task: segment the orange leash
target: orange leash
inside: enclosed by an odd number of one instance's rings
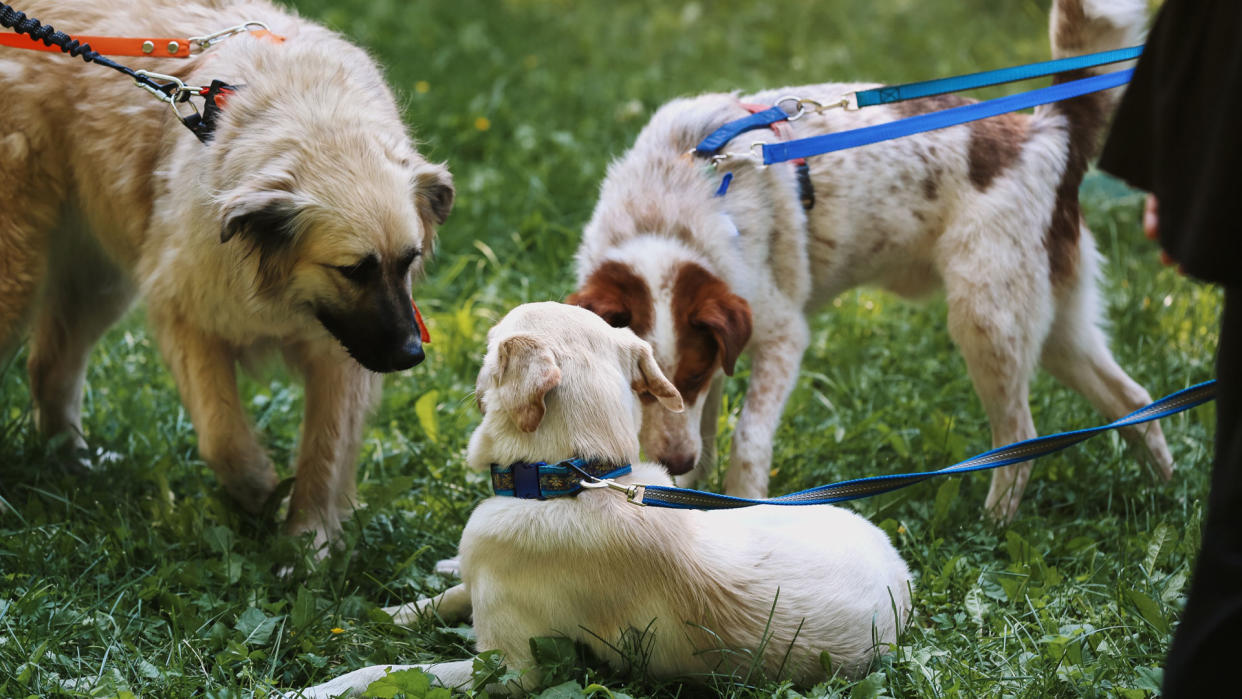
[[[239,30],[228,30],[206,37],[118,37],[73,35],[80,43],[89,45],[91,49],[103,55],[137,57],[186,58],[233,33],[239,33]],[[61,47],[54,45],[49,46],[27,35],[7,33],[0,34],[0,46],[51,52],[62,52]],[[285,38],[266,29],[247,30],[252,36],[280,43],[284,42]]]

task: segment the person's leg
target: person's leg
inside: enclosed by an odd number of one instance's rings
[[[1242,653],[1242,288],[1226,289],[1217,363],[1217,419],[1215,460],[1201,547],[1195,568],[1186,608],[1171,645],[1164,674],[1163,697],[1215,697],[1231,665]]]

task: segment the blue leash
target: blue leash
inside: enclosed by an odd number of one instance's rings
[[[995,99],[872,126],[782,143],[761,144],[762,160],[765,165],[818,155],[960,124],[1121,86],[1129,81],[1132,71],[1127,69]],[[1011,82],[1134,59],[1142,53],[1142,46],[1120,49],[952,77],[865,90],[854,94],[857,107],[879,105]],[[694,149],[695,154],[706,157],[716,156],[723,147],[740,134],[782,121],[796,119],[804,115],[803,106],[810,101],[787,96],[771,108],[725,124],[704,138]],[[779,105],[795,101],[797,111],[792,115]],[[839,104],[815,105],[820,109],[849,105],[847,96]]]
[[[606,487],[625,492],[629,500],[637,504],[666,508],[712,510],[765,505],[810,505],[827,504],[857,499],[892,491],[936,477],[998,468],[1027,461],[1059,451],[1103,432],[1156,420],[1179,413],[1216,398],[1216,381],[1208,381],[1174,393],[1107,425],[1040,437],[997,448],[943,469],[933,471],[866,477],[808,489],[769,499],[749,499],[690,489],[651,485],[627,485],[604,479],[583,480],[581,486],[587,488]]]
[[[1134,69],[1127,69],[1017,94],[916,116],[888,123],[781,143],[761,144],[762,160],[765,165],[847,149],[933,130],[940,129],[1040,105],[1059,101],[1123,85],[1130,80]]]

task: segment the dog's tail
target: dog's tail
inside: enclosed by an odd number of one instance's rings
[[[1141,44],[1146,22],[1146,2],[1142,0],[1054,0],[1051,14],[1050,35],[1053,58],[1060,58],[1116,49]],[[1070,159],[1082,161],[1071,163],[1071,167],[1086,168],[1086,160],[1094,155],[1100,135],[1123,91],[1118,88],[1055,103],[1038,111],[1062,115],[1068,122]],[[1056,77],[1053,83],[1062,83],[1118,69],[1115,65],[1074,71]]]
[[[1122,92],[1117,89],[1094,93],[1036,108],[1034,118],[1035,131],[1050,135],[1054,132],[1065,151],[1065,159],[1050,223],[1045,232],[1045,244],[1049,251],[1052,281],[1058,290],[1089,284],[1094,275],[1094,263],[1089,252],[1094,246],[1079,243],[1083,235],[1090,235],[1082,224],[1078,198],[1078,190],[1090,160],[1095,154],[1102,131]],[[1146,0],[1054,0],[1050,25],[1052,52],[1058,58],[1126,47],[1140,43],[1145,25]],[[1114,66],[1070,72],[1057,77],[1055,82],[1065,82],[1086,77],[1095,73],[1120,69]]]

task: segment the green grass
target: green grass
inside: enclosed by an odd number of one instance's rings
[[[624,150],[655,106],[678,94],[846,79],[907,81],[1046,58],[1046,2],[855,0],[815,3],[593,3],[521,0],[300,0],[297,8],[367,46],[386,67],[426,155],[449,162],[460,197],[417,297],[435,338],[424,365],[389,380],[360,457],[360,490],[367,505],[346,528],[346,551],[312,567],[304,543],[280,536],[275,518],[250,518],[228,507],[213,476],[196,454],[193,430],[137,312],[109,333],[94,353],[84,403],[89,442],[121,458],[82,477],[62,474],[33,430],[22,353],[0,369],[0,492],[13,508],[0,517],[0,696],[76,694],[233,697],[319,682],[366,664],[462,658],[471,653],[469,629],[427,623],[411,631],[394,628],[377,608],[437,591],[451,582],[431,573],[435,560],[450,555],[471,508],[488,493],[481,477],[465,473],[461,456],[477,415],[470,395],[487,327],[520,302],[562,298],[572,288],[571,257],[607,161]],[[1039,463],[1017,522],[1000,530],[979,520],[986,475],[929,484],[853,505],[888,531],[916,574],[916,623],[866,680],[793,688],[775,679],[743,686],[713,679],[708,692],[745,696],[1145,696],[1155,689],[1198,542],[1210,460],[1213,410],[1206,406],[1163,423],[1179,470],[1170,484],[1156,484],[1116,437],[1102,437]],[[944,327],[942,301],[912,307],[878,292],[848,293],[814,321],[814,342],[776,440],[774,493],[851,477],[940,467],[989,447],[989,426]],[[1157,265],[1155,248],[1138,231],[1139,195],[1095,174],[1084,187],[1085,212],[1106,257],[1103,285],[1117,359],[1156,396],[1211,377],[1220,295]],[[300,420],[301,389],[279,372],[245,380],[245,397],[278,464],[289,464]],[[571,654],[555,677],[569,683],[555,696],[576,696],[592,681],[633,696],[700,696],[701,687],[615,673]],[[1036,425],[1045,433],[1100,423],[1086,402],[1041,374],[1031,390]],[[725,454],[747,370],[728,390],[720,450]],[[294,575],[277,577],[276,565],[294,565]]]

